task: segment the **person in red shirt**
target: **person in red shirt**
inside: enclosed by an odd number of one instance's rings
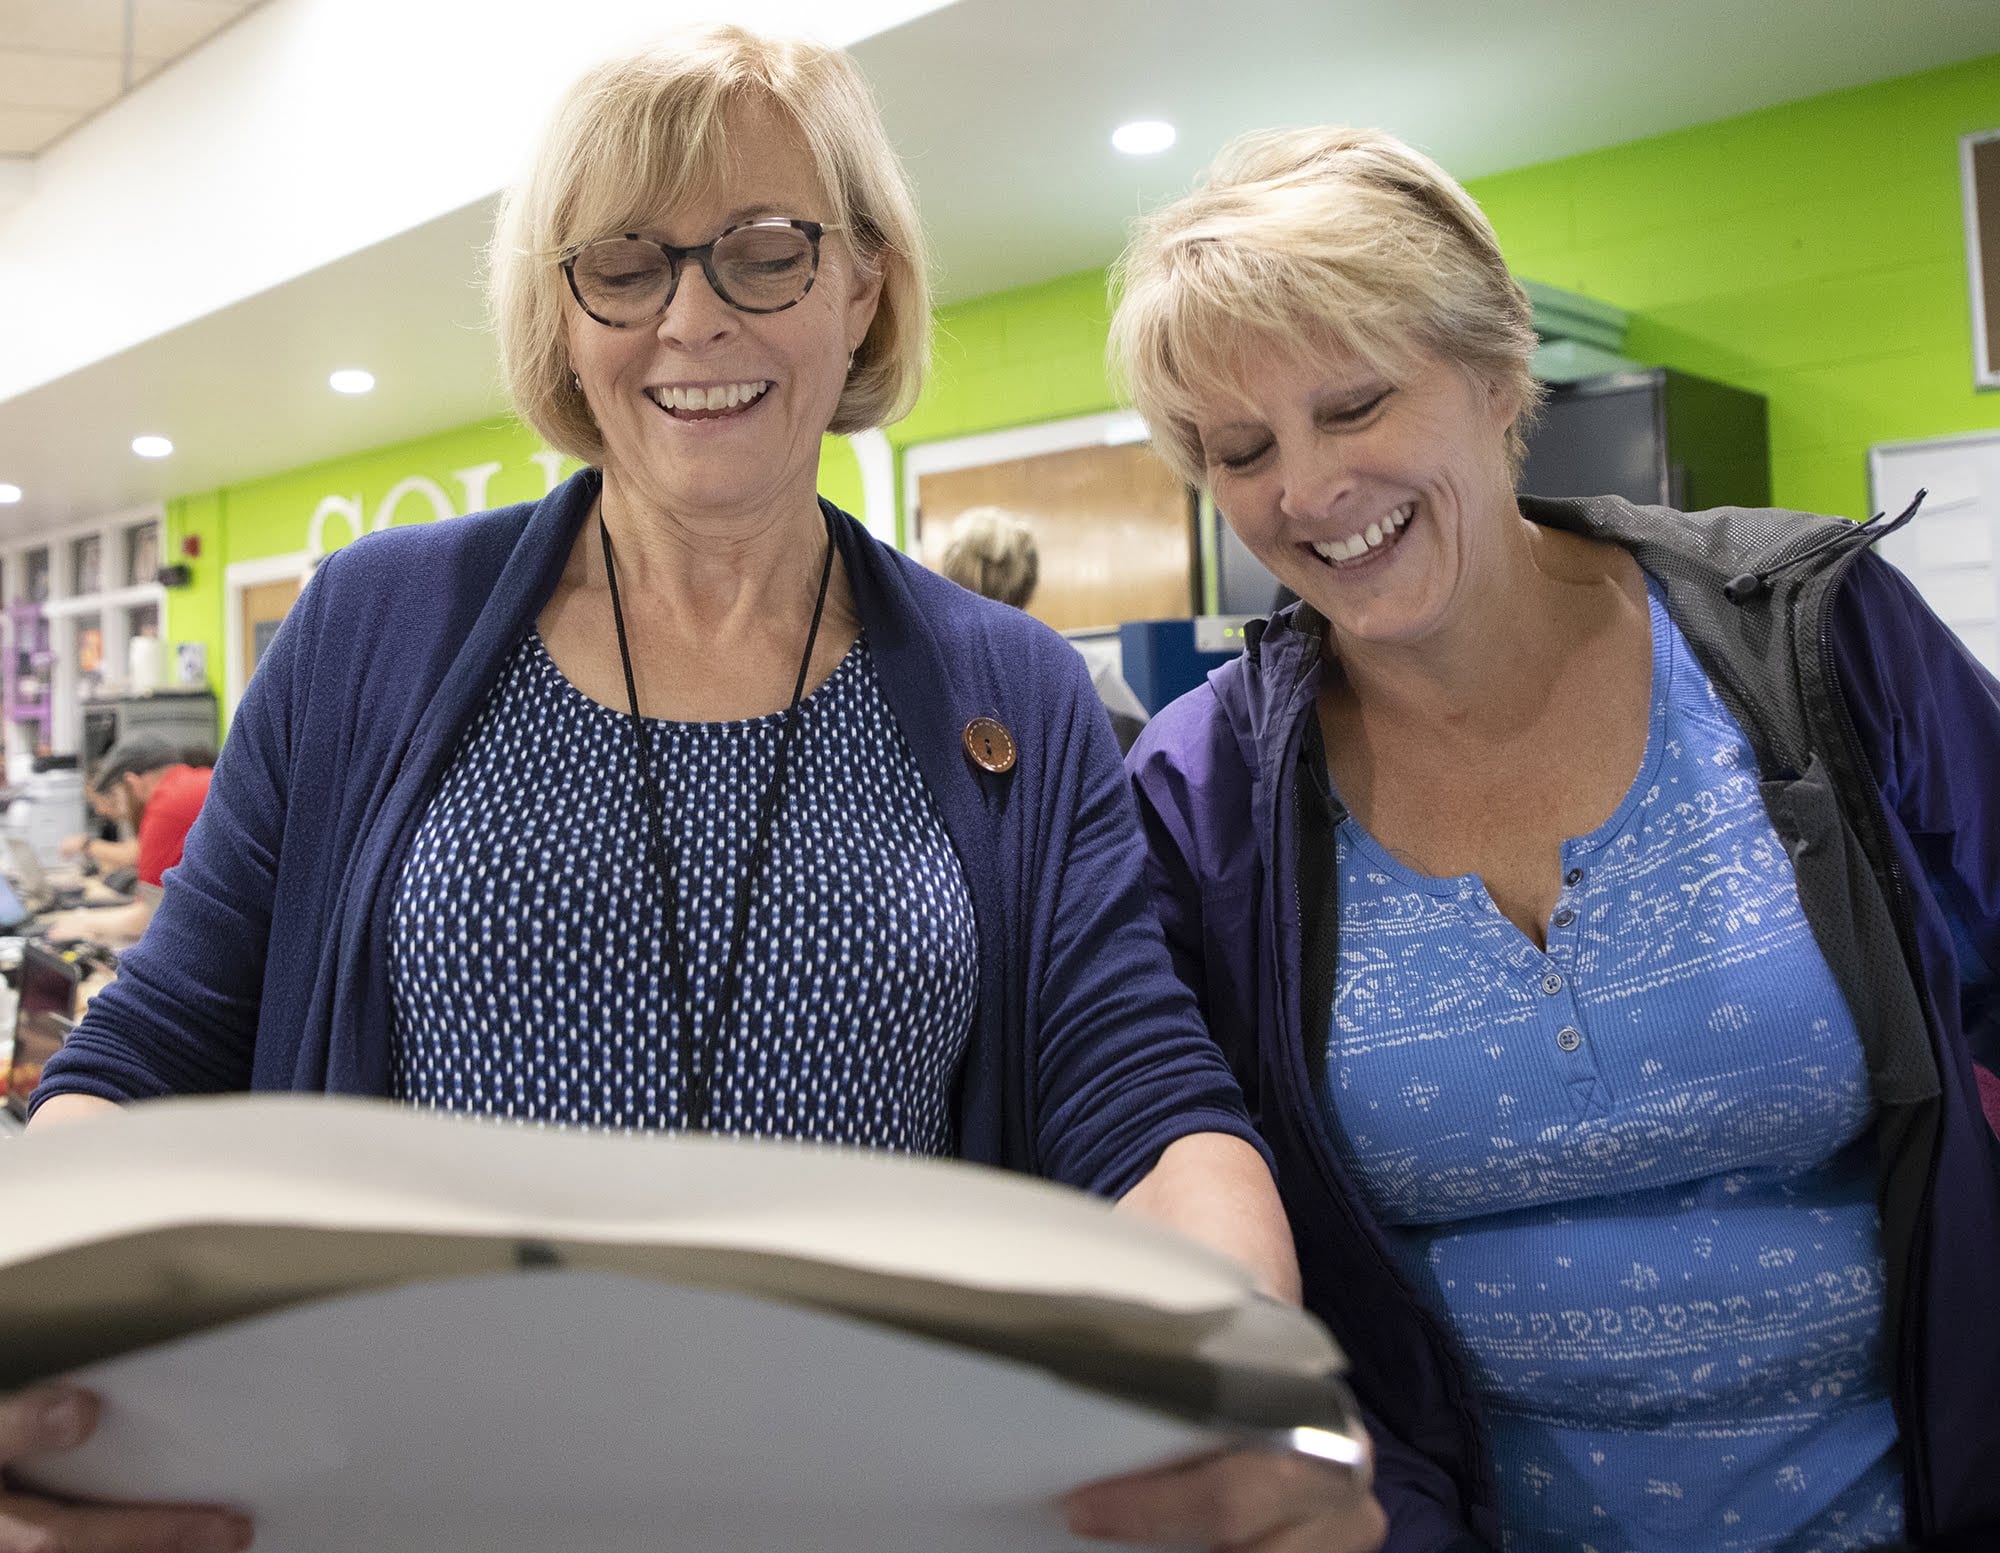
[[[165,872],[179,863],[189,832],[209,790],[212,766],[187,764],[182,747],[159,736],[139,733],[117,742],[93,772],[90,789],[102,808],[137,833],[138,900],[127,906],[73,910],[50,917],[43,923],[42,934],[53,941],[85,939],[116,945],[134,943],[143,932],[160,897]]]

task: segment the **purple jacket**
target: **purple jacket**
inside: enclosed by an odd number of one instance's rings
[[[68,1091],[118,1099],[252,1089],[384,1095],[390,1070],[389,911],[410,841],[463,730],[553,588],[597,493],[597,474],[585,470],[540,502],[366,537],[328,558],[278,633],[239,708],[207,801],[147,934],[47,1068],[35,1101]],[[1236,1087],[1171,968],[1145,894],[1143,848],[1112,733],[1082,661],[1057,635],[1020,613],[969,594],[869,537],[853,519],[834,512],[835,534],[888,703],[937,805],[972,894],[980,946],[978,1003],[954,1098],[960,1155],[1113,1196],[1126,1192],[1178,1136],[1216,1130],[1254,1139]],[[969,721],[995,717],[1017,740],[1018,761],[1002,775],[975,766],[962,739]]]
[[[1858,1023],[1877,1105],[1891,1387],[1901,1428],[1911,1540],[2000,1532],[2000,1144],[1980,1097],[2000,1059],[2000,689],[1894,571],[1865,550],[1874,536],[1843,520],[1734,509],[1687,515],[1605,499],[1522,503],[1530,519],[1624,545],[1666,589],[1669,610],[1757,752],[1766,807],[1793,860],[1803,906]],[[1337,952],[1331,829],[1342,817],[1314,780],[1322,621],[1295,605],[1234,660],[1154,719],[1129,758],[1148,835],[1152,886],[1176,961],[1237,1073],[1277,1164],[1311,1306],[1342,1342],[1378,1436],[1378,1491],[1391,1518],[1390,1553],[1464,1553],[1500,1544],[1490,1465],[1465,1362],[1451,1334],[1408,1286],[1328,1139],[1308,1076],[1309,1053],[1329,1024]]]

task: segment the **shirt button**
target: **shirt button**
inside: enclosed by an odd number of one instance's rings
[[[1563,987],[1563,980],[1561,976],[1552,972],[1544,976],[1541,983],[1541,987],[1545,994],[1553,996],[1560,992]]]
[[[1579,883],[1583,876],[1583,869],[1573,867],[1567,871],[1564,877],[1566,885],[1573,886]]]
[[[1582,1037],[1579,1031],[1570,1027],[1565,1027],[1558,1033],[1556,1040],[1559,1047],[1566,1052],[1572,1052],[1578,1049],[1582,1042]]]
[[[1566,928],[1575,921],[1575,911],[1569,908],[1563,908],[1556,913],[1553,919],[1554,925],[1559,928]]]

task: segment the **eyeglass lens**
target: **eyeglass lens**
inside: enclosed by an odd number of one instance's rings
[[[808,234],[794,227],[776,224],[743,227],[726,234],[713,245],[711,262],[714,285],[725,302],[744,310],[773,311],[792,305],[808,294],[815,272],[813,244]],[[656,243],[614,237],[590,245],[577,254],[572,271],[580,299],[594,314],[616,323],[637,323],[655,318],[663,311],[672,281],[672,262]]]

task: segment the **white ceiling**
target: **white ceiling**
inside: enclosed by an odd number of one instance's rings
[[[478,279],[481,249],[490,230],[493,202],[481,202],[1,404],[0,479],[23,487],[27,500],[0,511],[0,536],[56,526],[457,426],[505,410]],[[366,397],[338,396],[326,384],[331,370],[355,365],[376,372],[380,386]],[[138,434],[166,435],[177,449],[170,459],[149,462],[131,454],[129,443]]]
[[[1838,88],[1916,71],[2000,50],[2000,6],[1993,0],[1538,0],[1229,0],[964,0],[856,46],[915,179],[938,252],[944,298],[969,297],[1107,262],[1136,211],[1185,187],[1224,139],[1248,127],[1330,121],[1381,124],[1424,146],[1462,177],[1539,162]],[[52,526],[469,422],[500,409],[490,343],[479,327],[478,257],[491,207],[483,201],[0,405],[0,480],[23,486],[28,499],[0,513],[0,532]],[[1182,131],[1176,149],[1146,163],[1117,156],[1106,141],[1116,123],[1138,116],[1170,118]],[[367,366],[381,384],[366,400],[341,400],[324,386],[333,367]],[[160,464],[134,459],[127,444],[138,432],[164,432],[179,450]]]
[[[31,157],[231,23],[262,0],[0,0],[0,157]]]
[[[1336,122],[1384,127],[1427,150],[1461,179],[1553,159],[2000,50],[1999,0],[964,0],[856,47],[881,91],[898,144],[913,168],[953,295],[970,295],[1103,262],[1117,252],[1132,214],[1187,187],[1226,140],[1249,128]],[[1111,153],[1105,139],[1119,121],[1165,117],[1182,131],[1175,149],[1144,164]]]

